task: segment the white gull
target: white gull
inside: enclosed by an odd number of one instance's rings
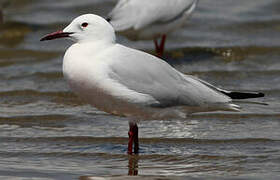
[[[66,51],[63,62],[63,73],[73,91],[80,97],[93,106],[103,111],[114,114],[132,117],[137,119],[152,118],[164,118],[171,115],[184,115],[195,112],[212,111],[224,110],[225,111],[239,111],[239,106],[233,104],[231,98],[238,99],[262,97],[263,93],[249,93],[231,92],[217,88],[210,84],[192,76],[183,74],[178,71],[165,62],[156,57],[141,51],[129,48],[119,44],[115,43],[115,35],[113,27],[104,19],[96,15],[91,14],[87,14],[76,18],[63,31],[59,31],[48,35],[41,39],[43,41],[66,37],[72,39],[75,43]],[[136,122],[131,121],[130,124],[128,153],[132,154],[132,145],[134,142],[134,152],[138,153],[138,130]]]

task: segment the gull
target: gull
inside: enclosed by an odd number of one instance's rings
[[[190,17],[197,5],[198,0],[119,0],[117,4],[109,14],[107,19],[112,25],[117,32],[119,32],[127,37],[132,40],[148,40],[153,39],[154,41],[157,56],[162,57],[163,55],[166,37],[167,34],[170,33],[183,26],[188,18]],[[158,38],[162,38],[160,42],[158,42]]]
[[[179,114],[180,118],[183,111],[186,115],[196,112],[217,111],[240,111],[240,106],[233,104],[232,99],[241,99],[263,97],[265,94],[253,92],[233,92],[221,89],[193,76],[184,74],[176,70],[167,63],[156,57],[147,53],[124,46],[115,42],[115,33],[111,24],[101,17],[93,14],[85,14],[76,18],[63,30],[52,33],[42,38],[41,41],[50,40],[60,38],[68,38],[74,41],[74,44],[68,48],[64,56],[63,63],[63,73],[68,82],[71,89],[82,99],[100,110],[113,114],[129,117],[129,131],[128,154],[132,154],[133,143],[134,145],[134,153],[138,153],[139,148],[138,137],[138,128],[137,124],[140,119],[159,118],[169,117],[170,114]]]

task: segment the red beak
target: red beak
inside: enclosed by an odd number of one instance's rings
[[[51,40],[55,39],[68,37],[72,34],[74,33],[68,32],[58,31],[53,33],[52,33],[45,36],[41,39],[39,40],[42,41]]]

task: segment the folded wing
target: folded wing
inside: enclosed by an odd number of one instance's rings
[[[128,48],[120,45],[117,45],[106,53],[115,54],[115,51],[119,52],[116,58],[110,62],[110,78],[130,91],[132,91],[140,93],[155,99],[157,103],[150,105],[153,106],[165,107],[172,106],[178,106],[182,105],[189,106],[208,106],[211,104],[228,104],[231,102],[231,98],[218,91],[191,77],[180,73],[165,62],[157,58],[146,53]]]

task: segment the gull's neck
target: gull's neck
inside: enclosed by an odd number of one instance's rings
[[[114,41],[106,41],[102,40],[99,40],[95,41],[79,42],[78,43],[71,45],[77,47],[84,49],[79,51],[89,51],[90,53],[92,52],[97,53],[102,52],[102,51],[107,49],[112,46],[116,44],[115,43]]]
[[[76,41],[76,43],[83,44],[90,44],[88,43],[93,44],[111,44],[115,43],[116,39],[115,36],[108,36],[106,37],[94,37],[90,38],[90,37],[82,39]]]
[[[82,42],[78,42],[72,45],[66,52],[64,59],[65,60],[74,58],[75,59],[81,59],[79,60],[81,63],[81,60],[92,60],[101,53],[107,50],[111,47],[117,43],[113,42],[100,40],[98,41],[92,41]]]

